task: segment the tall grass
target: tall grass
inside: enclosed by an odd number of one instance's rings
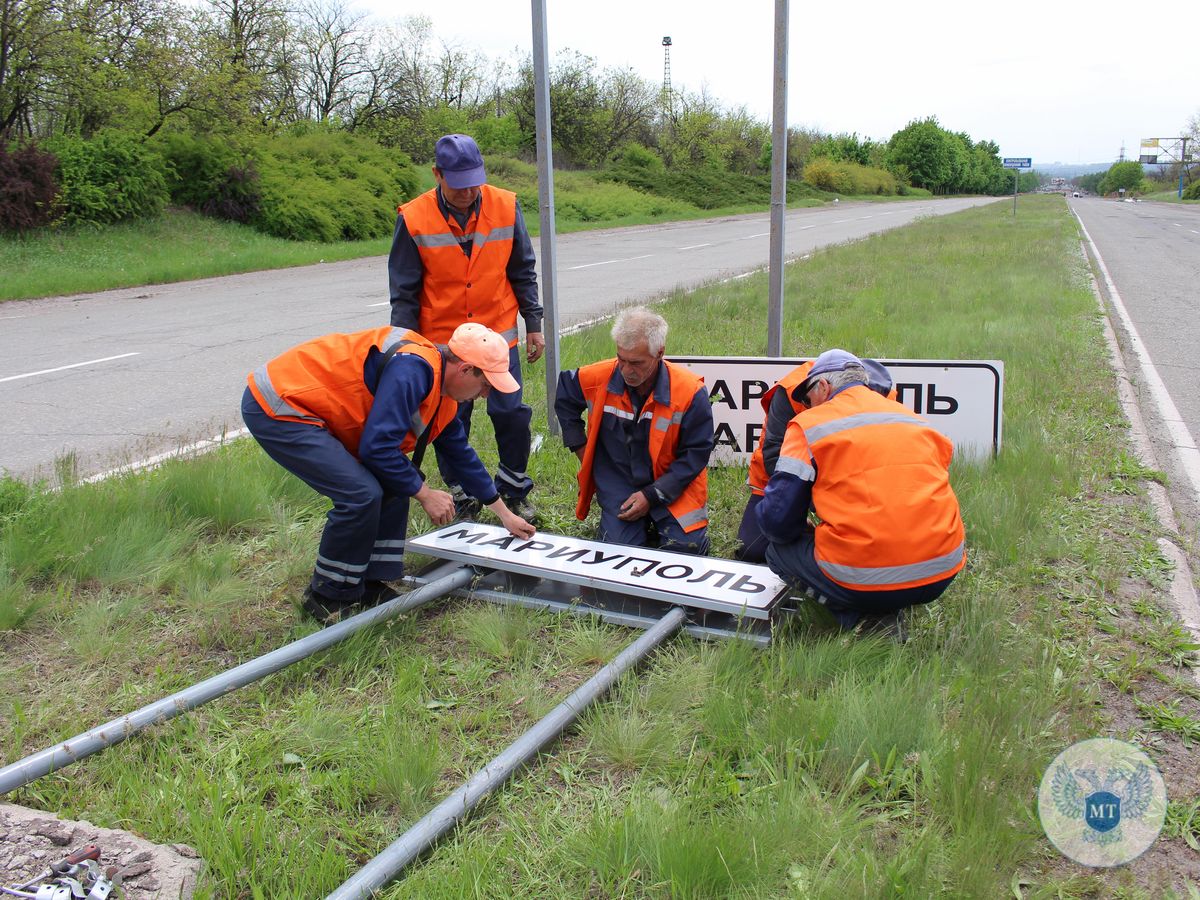
[[[1131,579],[1145,560],[1144,542],[1120,537],[1144,529],[1141,501],[1129,497],[1128,466],[1094,304],[1078,257],[1075,227],[1060,199],[1031,198],[1016,223],[1000,203],[819,253],[787,269],[786,351],[809,355],[833,345],[876,356],[1004,359],[1006,374],[1005,448],[995,461],[954,466],[970,544],[968,567],[938,604],[917,611],[908,645],[841,635],[804,616],[784,625],[769,649],[681,640],[665,648],[451,838],[383,894],[388,897],[726,897],[1007,896],[1019,880],[1052,893],[1065,882],[1042,869],[1046,847],[1030,809],[1041,772],[1063,742],[1094,727],[1092,693],[1074,680],[1091,663],[1059,652],[1068,609]],[[245,690],[16,792],[13,800],[195,846],[207,862],[199,897],[310,896],[325,894],[599,667],[631,634],[587,620],[448,602],[355,638]],[[0,482],[0,626],[0,680],[10,687],[0,705],[6,761],[312,630],[294,607],[314,552],[325,504],[245,443],[198,462],[172,462],[156,473],[44,495]],[[765,335],[766,277],[755,277],[666,300],[670,353],[760,355]],[[538,503],[558,530],[585,536],[592,526],[571,518],[576,459],[549,440],[531,463]],[[711,476],[712,545],[729,553],[745,498],[744,470],[723,469]],[[562,342],[566,366],[613,354],[602,325]],[[539,430],[546,431],[542,379],[526,379]],[[490,428],[475,428],[479,448],[493,462]],[[414,508],[413,532],[429,527]],[[1104,502],[1119,486],[1122,503]]]

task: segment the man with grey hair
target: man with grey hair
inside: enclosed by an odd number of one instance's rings
[[[594,497],[598,497],[601,510],[599,540],[698,554],[708,553],[707,467],[715,438],[710,398],[701,377],[663,359],[668,328],[664,318],[644,307],[625,308],[617,317],[611,332],[617,351],[616,357],[560,374],[555,405],[565,445],[581,459],[576,517],[585,520]]]

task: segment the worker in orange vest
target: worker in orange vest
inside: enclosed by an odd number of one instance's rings
[[[906,407],[871,390],[863,361],[843,350],[833,348],[818,357],[799,390],[799,401],[806,407],[789,422],[776,467],[758,507],[759,524],[768,541],[765,561],[777,575],[798,585],[829,608],[843,628],[855,627],[865,617],[877,620],[940,597],[966,562],[964,527],[948,473],[953,451],[952,443]],[[809,523],[810,508],[818,517],[815,527]]]
[[[599,540],[698,554],[708,553],[707,466],[715,440],[711,403],[702,378],[686,368],[663,360],[668,326],[662,317],[645,308],[627,308],[618,315],[612,329],[617,357],[559,374],[555,406],[565,445],[581,459],[576,516],[583,521],[595,496],[601,508]]]
[[[401,577],[410,497],[417,500],[435,525],[449,524],[455,513],[451,494],[428,487],[419,468],[428,442],[441,451],[472,495],[493,511],[512,534],[527,538],[535,532],[532,525],[508,509],[457,419],[458,403],[487,395],[491,389],[512,393],[518,388],[508,369],[508,345],[498,334],[480,324],[463,324],[453,332],[446,347],[438,347],[417,333],[387,326],[349,334],[329,334],[296,346],[250,373],[241,409],[249,431],[272,459],[333,502],[322,537],[314,570],[302,600],[303,609],[325,624],[397,596],[387,583]]]
[[[392,325],[413,330],[441,344],[462,321],[482,324],[501,334],[510,347],[509,370],[519,386],[515,392],[492,392],[486,404],[495,433],[499,459],[495,480],[505,503],[528,519],[537,515],[528,498],[534,484],[527,471],[531,447],[531,408],[522,401],[522,377],[518,346],[518,314],[523,319],[526,332],[526,361],[531,364],[541,358],[545,347],[533,249],[516,194],[488,185],[482,156],[474,139],[461,133],[440,137],[435,146],[434,188],[400,207],[388,264]],[[469,519],[480,510],[477,501],[469,496],[439,452],[439,471],[455,498],[459,516]],[[469,437],[473,402],[463,402],[459,416]]]
[[[813,361],[801,364],[782,378],[765,393],[760,401],[765,413],[761,438],[752,453],[747,478],[750,494],[738,531],[739,544],[734,553],[736,559],[759,564],[765,560],[767,541],[758,524],[757,508],[770,476],[774,472],[788,423],[796,415],[805,408],[799,399],[799,390],[811,370]],[[876,360],[863,358],[862,362],[868,373],[868,386],[881,395],[896,399],[892,378],[886,367]]]

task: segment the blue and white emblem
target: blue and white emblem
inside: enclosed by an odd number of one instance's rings
[[[1060,755],[1045,772],[1039,793],[1039,815],[1047,835],[1064,855],[1083,864],[1093,866],[1117,866],[1133,860],[1152,844],[1161,830],[1166,810],[1166,793],[1161,774],[1144,752],[1131,744],[1111,739],[1094,739],[1075,744]]]

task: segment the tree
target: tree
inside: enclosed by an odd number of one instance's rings
[[[888,167],[906,172],[912,185],[928,189],[936,193],[945,193],[952,189],[956,175],[961,173],[961,143],[939,126],[936,118],[932,117],[923,120],[913,120],[903,129],[893,135],[888,144]]]
[[[363,87],[361,83],[370,66],[368,40],[363,27],[365,15],[350,12],[343,0],[311,0],[299,8],[299,26],[297,30],[297,65],[299,72],[298,92],[304,117],[323,123],[335,115],[352,120],[354,107]]]
[[[1142,166],[1139,162],[1133,161],[1114,162],[1100,183],[1099,191],[1102,195],[1117,192],[1123,189],[1131,193],[1141,188],[1144,178]]]

